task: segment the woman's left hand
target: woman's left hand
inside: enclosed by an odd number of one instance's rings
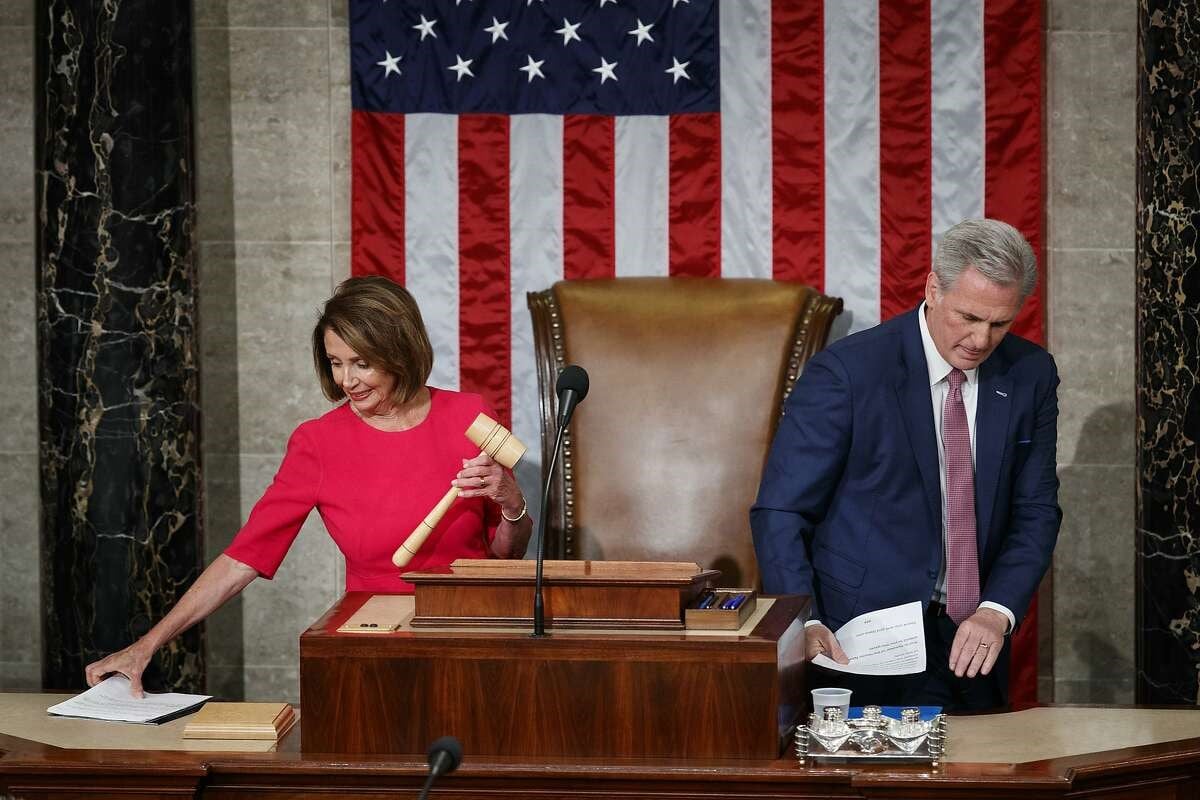
[[[460,496],[465,498],[478,497],[485,497],[497,503],[508,517],[517,517],[524,507],[524,498],[511,473],[485,453],[481,453],[473,459],[463,461],[463,467],[457,475],[452,484],[460,489]]]

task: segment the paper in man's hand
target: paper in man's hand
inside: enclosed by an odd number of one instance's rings
[[[849,665],[840,664],[823,654],[813,657],[812,663],[831,670],[866,675],[902,675],[923,672],[926,665],[926,656],[922,604],[916,601],[902,605],[873,611],[854,618],[837,630],[835,636],[849,659]]]

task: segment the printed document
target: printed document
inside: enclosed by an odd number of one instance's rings
[[[190,712],[204,704],[212,696],[204,695],[174,693],[146,694],[140,700],[131,696],[129,679],[122,675],[114,675],[75,697],[48,708],[47,712],[53,715],[112,721],[142,723],[157,723],[164,722]]]
[[[922,604],[918,601],[866,613],[849,621],[835,632],[835,637],[849,658],[849,665],[839,664],[823,653],[812,659],[812,663],[831,670],[866,675],[900,675],[924,672],[926,660]]]

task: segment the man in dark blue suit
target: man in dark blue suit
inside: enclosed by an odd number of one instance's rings
[[[805,641],[810,659],[821,652],[844,664],[847,658],[831,632],[858,614],[918,600],[925,606],[926,671],[917,675],[880,678],[811,669],[810,683],[851,687],[855,704],[931,704],[951,710],[994,708],[1006,703],[1007,638],[1026,610],[1050,561],[1061,518],[1056,471],[1057,371],[1048,352],[1007,332],[1038,278],[1034,252],[1017,230],[997,220],[968,220],[950,229],[941,240],[920,308],[834,343],[809,361],[787,402],[750,518],[765,593],[812,595],[814,606]]]

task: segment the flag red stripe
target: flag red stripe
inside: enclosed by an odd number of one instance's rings
[[[719,277],[721,273],[721,143],[720,116],[714,113],[673,115],[669,121],[669,186],[668,209],[669,274],[701,277]]]
[[[880,212],[880,307],[881,321],[919,305],[925,280],[931,265],[932,207],[931,188],[931,41],[929,0],[879,0]]]
[[[1040,0],[986,0],[984,24],[986,129],[985,169],[985,215],[1008,222],[1018,228],[1032,244],[1042,264],[1042,214],[1041,93],[1042,89],[1040,11]],[[1044,281],[1040,281],[1037,292],[1028,299],[1014,327],[1014,331],[1038,343],[1044,341]]]
[[[563,278],[568,279],[599,277],[612,277],[615,273],[615,118],[603,116],[567,115],[563,121]]]
[[[505,115],[461,115],[459,119],[459,243],[460,389],[477,392],[493,404],[502,425],[511,426],[511,324],[509,218],[509,117]]]
[[[405,203],[404,185],[405,145],[404,141],[405,119],[403,115],[353,111],[351,117],[352,164],[351,179],[351,270],[353,275],[380,274],[402,284],[405,279]]]
[[[776,279],[798,281],[824,291],[824,168],[824,79],[823,4],[816,2],[777,3],[771,8],[772,106],[773,275]]]
[[[1040,0],[985,0],[984,25],[986,129],[985,138],[985,215],[1011,223],[1029,239],[1042,264],[1042,225],[1041,96],[1042,86],[1041,63]],[[1021,625],[1013,636],[1010,675],[1010,703],[1015,707],[1037,703],[1038,663],[1037,601],[1036,596]],[[1039,281],[1037,292],[1027,300],[1013,330],[1039,344],[1044,338],[1044,281]]]

